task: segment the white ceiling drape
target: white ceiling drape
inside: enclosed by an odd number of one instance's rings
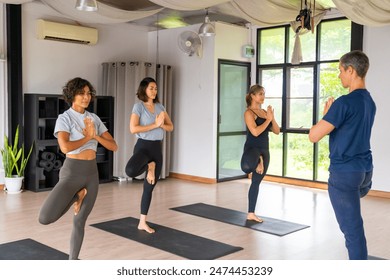
[[[162,7],[151,11],[130,11],[118,9],[99,2],[99,10],[86,16],[84,12],[78,11],[74,8],[76,0],[35,0],[36,1],[41,1],[66,17],[70,18],[82,23],[99,23],[106,24],[126,22],[132,21],[150,16],[158,13],[165,8],[184,11],[206,9],[215,12],[221,12],[235,16],[239,16],[255,25],[266,26],[289,23],[295,19],[301,8],[301,0],[196,0],[148,0]],[[390,24],[390,0],[316,0],[316,15],[325,11],[330,8],[335,8],[348,18],[353,21],[360,24],[370,26],[382,26]],[[10,4],[22,4],[34,1],[34,0],[0,0],[0,2]],[[315,1],[306,0],[308,4]]]
[[[116,8],[100,3],[98,5],[99,8],[98,11],[86,14],[86,12],[80,11],[75,9],[76,0],[40,0],[45,4],[68,18],[75,20],[79,22],[88,23],[110,24],[117,23],[121,23],[135,20],[154,15],[162,10],[163,8],[153,10],[149,11],[129,11]]]
[[[32,2],[35,0],[0,0],[0,3],[11,4],[22,4],[30,2]]]
[[[229,2],[235,9],[238,12],[239,16],[254,24],[261,26],[269,26],[283,24],[290,22],[295,20],[301,8],[301,1],[283,0],[266,0],[262,2],[262,5],[259,5],[259,2],[255,0],[235,0]],[[327,9],[318,3],[317,2],[315,9],[315,15],[324,13]]]
[[[390,0],[333,0],[337,8],[341,13],[345,15],[351,20],[357,23],[362,25],[373,26],[382,26],[390,24]]]
[[[223,3],[230,2],[230,0],[195,0],[197,1],[191,0],[148,0],[160,6],[175,10],[184,10],[182,11],[191,10],[199,10],[215,6]]]
[[[83,23],[106,24],[122,23],[136,20],[151,16],[160,12],[163,8],[153,10],[145,11],[129,11],[116,8],[102,3],[98,3],[99,7],[98,12],[89,13],[86,17],[86,13],[75,9],[76,0],[39,0],[43,3],[64,16],[69,19],[72,19],[78,22]],[[35,1],[33,0],[0,0],[0,2],[8,4],[22,4]]]

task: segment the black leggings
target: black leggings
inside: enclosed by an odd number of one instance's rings
[[[83,240],[86,221],[95,203],[98,192],[99,182],[98,170],[97,167],[96,160],[81,160],[69,158],[66,158],[63,165],[60,170],[59,175],[59,181],[49,194],[42,207],[39,214],[39,223],[46,225],[56,221],[65,214],[72,205],[78,198],[77,194],[81,189],[85,188],[87,189],[87,193],[81,205],[79,213],[73,217],[73,229],[71,234],[69,259],[78,259],[79,254]]]
[[[154,184],[149,184],[145,175],[144,184],[144,188],[141,200],[141,214],[147,215],[150,205],[152,197],[152,193],[155,186],[156,185],[161,173],[163,159],[162,154],[162,146],[161,141],[153,141],[138,139],[136,144],[134,148],[133,156],[129,160],[126,166],[125,172],[129,177],[134,178],[140,175],[148,170],[148,163],[155,162],[155,180]]]
[[[241,167],[242,171],[248,174],[252,172],[252,179],[248,194],[248,202],[249,200],[248,208],[248,212],[255,212],[256,202],[257,204],[257,199],[259,191],[259,186],[265,175],[268,169],[270,158],[269,150],[256,147],[245,147],[244,150],[241,161]],[[263,159],[264,170],[262,174],[257,173],[256,169],[259,163],[260,155]]]

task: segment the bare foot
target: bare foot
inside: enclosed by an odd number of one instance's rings
[[[85,196],[86,196],[87,192],[87,189],[84,188],[80,190],[77,194],[78,198],[76,202],[74,204],[74,215],[77,215],[79,212],[83,201]]]
[[[146,222],[147,215],[141,214],[140,217],[138,227],[139,230],[143,230],[149,233],[154,233],[155,231],[154,229],[149,227]]]
[[[262,219],[258,217],[252,212],[250,212],[249,214],[248,212],[247,219],[248,220],[255,221],[259,223],[262,223],[263,221]]]
[[[149,184],[153,185],[155,182],[155,164],[156,166],[155,162],[150,162],[148,165],[147,177],[146,178]]]
[[[149,233],[154,233],[155,231],[154,229],[149,227],[146,223],[147,222],[140,222],[138,226],[139,231],[140,230],[143,230]]]
[[[256,171],[258,174],[262,174],[264,170],[263,160],[262,156],[260,156],[259,163],[256,169]]]

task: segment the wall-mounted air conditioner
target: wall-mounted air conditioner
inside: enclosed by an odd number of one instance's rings
[[[74,25],[52,22],[40,19],[37,22],[37,35],[38,39],[53,40],[67,42],[83,44],[92,45],[96,44],[98,39],[98,33],[97,29],[93,28]]]

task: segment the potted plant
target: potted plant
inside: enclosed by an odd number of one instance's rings
[[[27,157],[25,157],[25,153],[24,144],[19,148],[19,125],[18,125],[15,133],[14,142],[10,144],[7,135],[4,136],[4,147],[1,151],[3,165],[4,169],[5,177],[5,188],[8,193],[17,193],[21,192],[23,179],[24,179],[24,172],[29,158],[31,154],[33,149],[33,145],[31,146]]]

